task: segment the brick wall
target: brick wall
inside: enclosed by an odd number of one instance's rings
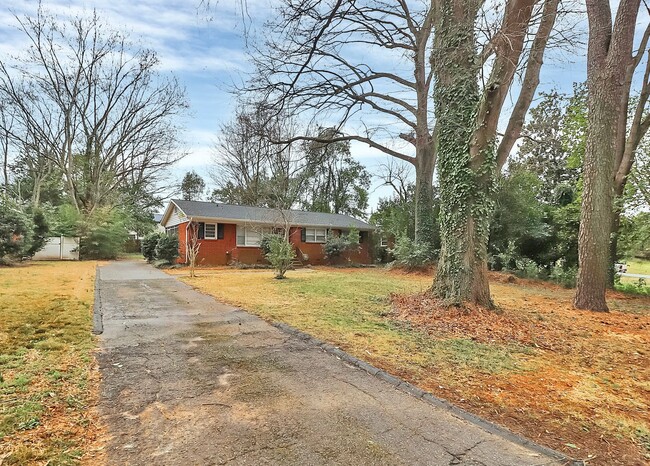
[[[224,224],[224,239],[205,239],[199,240],[200,247],[197,259],[197,265],[202,266],[227,265],[231,260],[233,251],[236,247],[236,224]],[[179,239],[181,256],[178,262],[185,263],[185,246],[187,222],[179,225]]]
[[[234,261],[248,264],[267,263],[260,248],[252,247],[236,247],[236,224],[224,224],[224,239],[207,239],[199,240],[200,246],[197,262],[198,266],[205,266],[226,265]],[[323,243],[309,243],[301,241],[301,228],[291,226],[290,233],[290,242],[299,248],[302,253],[309,256],[309,264],[320,265],[330,263],[324,258]],[[360,244],[361,250],[346,254],[337,261],[345,264],[349,258],[352,262],[366,264],[371,262],[368,233],[364,231],[364,241]],[[180,249],[179,263],[186,263],[185,244],[187,232],[187,222],[179,225],[178,229]],[[340,234],[340,230],[331,230],[335,234]]]
[[[324,243],[309,243],[301,241],[301,228],[293,226],[290,230],[290,242],[300,249],[301,252],[309,256],[309,263],[314,265],[327,264],[331,263],[325,257],[323,247]],[[336,261],[339,263],[347,263],[348,259],[355,263],[366,264],[371,263],[369,232],[363,232],[363,241],[360,245],[360,250],[345,254]],[[329,234],[339,235],[341,230],[332,229]]]

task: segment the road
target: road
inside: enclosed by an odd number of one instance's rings
[[[650,275],[639,274],[631,273],[619,273],[617,274],[623,277],[634,278],[641,278],[650,281]]]
[[[109,465],[266,465],[504,465],[560,465],[566,462],[532,446],[526,447],[406,393],[360,369],[347,364],[309,342],[289,334],[244,311],[219,303],[143,262],[114,262],[99,268],[98,308],[102,313],[103,332],[98,356],[102,378],[100,411],[111,438],[106,450]]]

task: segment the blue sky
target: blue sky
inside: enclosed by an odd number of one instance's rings
[[[229,91],[233,83],[241,82],[248,67],[243,27],[251,27],[253,33],[272,12],[272,0],[246,0],[247,11],[242,12],[239,0],[213,0],[209,9],[202,8],[199,0],[43,0],[43,6],[53,13],[64,16],[79,13],[89,13],[95,8],[100,17],[113,28],[128,33],[133,41],[156,50],[160,57],[162,70],[173,73],[186,88],[191,104],[191,111],[185,121],[184,141],[188,156],[173,169],[172,176],[177,182],[185,171],[194,169],[211,184],[207,171],[215,154],[213,148],[221,124],[231,118],[234,104]],[[585,50],[577,47],[574,53],[553,53],[547,58],[541,77],[541,89],[557,88],[569,92],[573,82],[585,80]],[[14,15],[34,14],[38,3],[33,0],[14,0],[11,7],[0,10],[0,55],[17,55],[25,46],[25,40],[16,29]],[[386,161],[386,157],[362,144],[352,144],[352,154],[374,172],[380,164]],[[371,197],[371,208],[379,197],[389,194],[387,188],[376,189],[376,182]]]

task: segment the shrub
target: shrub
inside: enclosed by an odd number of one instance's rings
[[[576,286],[577,278],[577,268],[575,267],[564,268],[561,264],[555,264],[551,270],[550,276],[550,280],[563,286],[566,288],[573,288]]]
[[[46,244],[49,230],[49,226],[46,217],[42,211],[36,211],[33,216],[33,227],[30,244],[26,251],[24,252],[26,256],[32,257],[39,251],[44,248],[45,244]]]
[[[351,229],[347,234],[343,234],[339,236],[333,236],[329,237],[323,246],[325,257],[332,261],[342,256],[346,252],[359,248],[359,231],[355,229]]]
[[[329,260],[334,259],[339,257],[349,248],[349,244],[345,236],[333,236],[329,237],[323,247],[325,255]]]
[[[30,219],[23,211],[18,204],[7,199],[3,200],[0,199],[0,263],[5,263],[9,262],[5,257],[20,256],[28,245],[32,226]]]
[[[147,235],[141,241],[141,251],[143,255],[148,262],[153,262],[156,258],[156,247],[159,240],[164,234],[159,232],[155,232]]]
[[[32,257],[45,246],[49,229],[45,215],[39,210],[34,211],[6,198],[0,198],[0,263],[9,263],[12,258],[21,259],[27,257]]]
[[[79,231],[80,241],[79,251],[81,259],[99,259],[104,260],[115,259],[122,252],[125,242],[128,238],[128,233],[124,224],[124,219],[120,211],[107,208],[103,208],[94,212],[93,214],[82,221]]]
[[[173,235],[161,235],[158,240],[155,249],[155,255],[156,259],[160,261],[164,261],[170,264],[174,263],[175,259],[179,257],[179,241],[177,236]]]
[[[488,264],[491,270],[500,271],[502,270],[513,271],[517,269],[517,261],[520,261],[522,258],[518,251],[518,249],[515,241],[508,241],[505,248],[502,250],[496,249],[496,253],[490,256],[488,260]]]
[[[521,258],[515,261],[515,268],[516,266],[515,274],[518,276],[531,279],[536,279],[541,277],[541,270],[538,264],[534,261],[528,258]]]
[[[410,269],[420,268],[431,264],[433,257],[431,249],[428,245],[416,242],[405,236],[401,236],[396,240],[394,248],[389,251],[394,255],[396,265]]]
[[[276,271],[276,278],[281,279],[285,278],[285,274],[291,265],[291,261],[295,258],[295,252],[292,244],[287,241],[282,237],[277,235],[269,239],[268,243],[269,251],[266,255],[266,257]]]
[[[648,286],[646,280],[640,277],[637,282],[633,283],[620,283],[620,279],[615,285],[615,289],[622,292],[641,295],[644,296],[650,296],[650,286]]]

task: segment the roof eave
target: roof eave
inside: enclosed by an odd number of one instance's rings
[[[225,218],[219,217],[203,216],[193,215],[195,216],[188,215],[184,212],[188,219],[193,219],[193,221],[209,221],[217,223],[242,224],[256,224],[274,226],[278,226],[278,222],[258,220]],[[303,227],[326,228],[346,229],[353,228],[362,231],[374,231],[375,227],[371,225],[364,226],[344,225],[319,224],[297,223],[290,223],[290,227]]]
[[[170,201],[159,223],[160,225],[164,226],[168,220],[171,214],[173,206],[184,214],[186,215],[184,211],[173,201],[175,200],[170,200]]]

